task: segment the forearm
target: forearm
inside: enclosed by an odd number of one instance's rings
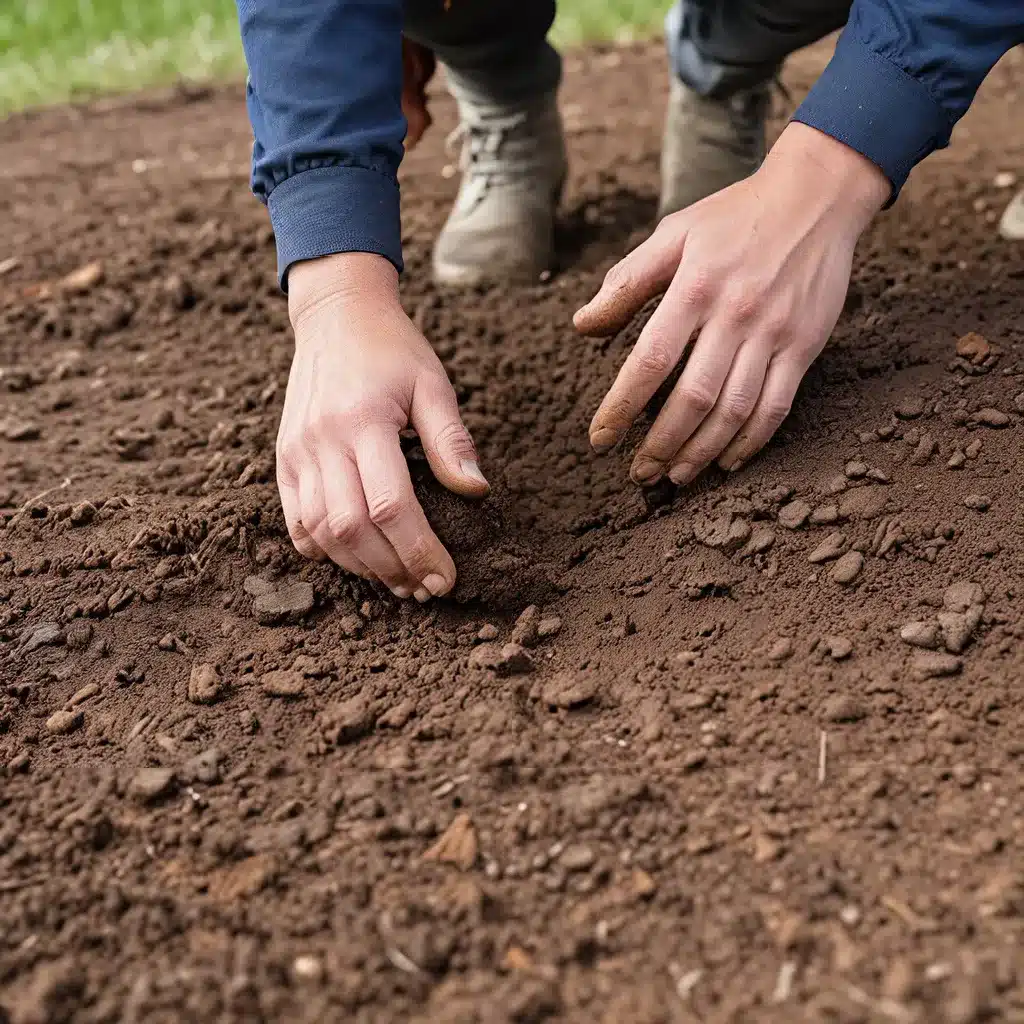
[[[401,0],[360,3],[353,0],[238,0],[240,24],[249,72],[247,102],[255,138],[253,154],[253,191],[269,208],[278,244],[279,275],[284,286],[290,267],[297,262],[340,252],[374,252],[401,268],[401,241],[397,176],[406,124],[401,109],[402,70],[401,37],[403,12]]]

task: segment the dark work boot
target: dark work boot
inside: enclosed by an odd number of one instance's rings
[[[770,83],[742,90],[724,99],[703,97],[673,77],[665,123],[662,156],[662,188],[658,219],[678,211],[752,174],[764,159],[766,148],[765,134],[771,96]]]

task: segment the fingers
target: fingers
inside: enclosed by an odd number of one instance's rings
[[[614,333],[622,328],[639,310],[645,303],[668,288],[682,256],[685,233],[678,220],[671,216],[644,242],[609,271],[597,295],[574,315],[574,323],[580,334],[601,336]]]
[[[348,456],[331,454],[323,457],[319,477],[323,487],[324,517],[321,524],[323,538],[322,545],[334,561],[350,569],[352,561],[365,567],[361,575],[379,578],[400,600],[410,597],[419,584],[408,572],[390,543],[370,519],[361,481],[355,464]],[[321,536],[319,532],[314,535],[319,540]]]
[[[420,602],[448,593],[455,584],[456,574],[453,561],[432,530],[413,492],[408,466],[396,433],[387,427],[369,427],[357,439],[354,447],[356,463],[361,478],[369,518],[389,541],[411,577],[420,583],[413,594]]]
[[[761,393],[750,416],[719,458],[719,465],[728,472],[737,470],[768,443],[788,415],[805,370],[800,364],[778,357],[770,363]]]
[[[678,362],[698,322],[700,307],[689,299],[686,286],[678,277],[672,281],[664,297],[645,327],[622,367],[614,383],[595,414],[590,427],[590,444],[599,454],[610,450],[630,426]]]
[[[738,351],[714,407],[673,459],[668,472],[670,479],[678,485],[686,484],[717,457],[741,429],[752,413],[764,386],[768,365],[768,353],[762,346],[746,344]]]
[[[279,480],[279,490],[284,514],[289,535],[297,551],[305,557],[315,561],[323,561],[327,557],[323,551],[316,543],[303,525],[302,521],[301,508],[296,488]]]
[[[483,498],[491,489],[480,468],[472,438],[462,422],[454,392],[446,378],[435,383],[419,381],[414,394],[410,416],[411,422],[419,437],[432,471],[441,484],[453,492],[472,498]]]
[[[637,484],[652,485],[662,477],[678,452],[716,407],[741,342],[741,334],[716,322],[703,328],[688,359],[684,370],[635,456],[631,469],[631,477]]]

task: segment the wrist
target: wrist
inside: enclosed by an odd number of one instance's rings
[[[819,130],[799,122],[791,122],[784,130],[766,158],[764,166],[769,173],[778,173],[791,183],[800,182],[800,188],[810,200],[847,219],[859,234],[888,201],[893,190],[889,181],[877,165],[857,151]]]
[[[319,310],[327,306],[333,309],[391,301],[398,303],[398,274],[392,263],[386,258],[373,253],[351,252],[330,255],[296,263],[291,267],[288,277],[288,293],[289,315],[294,329]]]

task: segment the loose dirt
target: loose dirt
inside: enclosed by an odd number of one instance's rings
[[[0,1020],[12,1023],[150,1021],[709,1022],[970,1022],[1024,1020],[1024,618],[1024,451],[1024,250],[996,234],[1009,180],[1024,167],[1024,60],[1018,50],[995,71],[951,150],[929,160],[861,244],[845,315],[776,443],[744,472],[645,495],[628,483],[629,448],[600,459],[588,450],[586,424],[640,326],[604,341],[577,338],[569,320],[617,256],[641,237],[655,209],[663,71],[660,49],[631,47],[570,56],[563,100],[574,165],[562,240],[566,269],[538,287],[448,297],[428,283],[429,247],[456,186],[441,145],[454,111],[438,97],[434,128],[405,167],[406,304],[449,368],[497,495],[481,509],[432,495],[427,504],[463,570],[457,598],[420,609],[291,552],[273,482],[275,432],[291,350],[266,217],[245,191],[248,136],[240,88],[191,90],[30,114],[0,123],[0,421]],[[798,96],[828,55],[819,47],[791,65],[786,81]]]

